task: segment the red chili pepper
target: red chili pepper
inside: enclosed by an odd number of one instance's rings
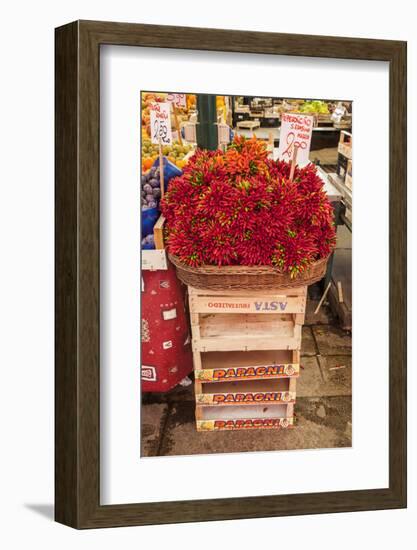
[[[205,264],[220,265],[274,265],[281,271],[295,276],[304,270],[314,261],[329,254],[335,247],[335,231],[332,208],[322,188],[322,182],[313,163],[304,168],[296,167],[293,179],[289,180],[290,166],[287,162],[269,160],[264,142],[237,136],[226,152],[198,150],[189,161],[180,177],[172,179],[161,205],[166,221],[168,250],[182,261],[192,266]]]

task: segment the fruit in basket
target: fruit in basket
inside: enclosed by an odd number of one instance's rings
[[[279,272],[290,274],[293,278],[318,259],[326,257],[335,248],[335,233],[333,209],[323,189],[323,184],[313,163],[303,168],[295,167],[294,178],[290,179],[290,164],[282,161],[274,161],[268,158],[265,144],[255,139],[248,140],[237,136],[226,152],[198,150],[185,166],[182,176],[171,179],[167,192],[161,202],[161,208],[166,220],[168,251],[190,266],[209,265],[258,265],[275,266]]]

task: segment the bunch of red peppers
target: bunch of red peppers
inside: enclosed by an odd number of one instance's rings
[[[281,273],[288,273],[293,277],[304,270],[313,262],[328,255],[335,247],[335,231],[332,208],[322,187],[322,182],[313,163],[303,168],[296,167],[291,181],[289,163],[269,159],[264,143],[258,140],[236,137],[226,152],[198,150],[185,167],[182,175],[171,180],[161,205],[166,221],[167,234],[166,239],[168,251],[190,266],[215,265],[275,266]]]

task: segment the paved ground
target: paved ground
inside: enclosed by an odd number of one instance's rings
[[[303,328],[301,359],[302,368],[297,384],[297,401],[295,407],[297,422],[295,429],[279,430],[258,430],[210,432],[197,432],[195,428],[193,384],[186,388],[179,387],[166,394],[144,394],[142,401],[142,437],[141,456],[148,456],[206,454],[210,453],[344,447],[351,447],[351,382],[352,378],[351,363],[351,336],[337,327],[328,307],[324,306],[317,316],[313,314],[318,300],[308,298],[306,322]]]

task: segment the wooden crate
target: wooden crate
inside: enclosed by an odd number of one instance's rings
[[[294,405],[291,403],[286,404],[250,405],[247,406],[237,405],[233,407],[227,406],[196,406],[196,419],[198,431],[208,431],[248,429],[276,429],[293,427],[294,423],[293,409]]]
[[[296,381],[300,371],[301,332],[304,321],[306,305],[306,286],[279,292],[267,291],[216,291],[188,288],[192,334],[192,343],[194,363],[197,430],[204,431],[291,427],[294,423],[293,409],[296,398]]]
[[[203,314],[198,316],[192,313],[191,318],[192,331],[193,335],[192,342],[193,351],[199,352],[218,351],[230,351],[239,350],[243,351],[281,349],[295,350],[300,348],[301,344],[302,324],[297,321],[297,316],[289,314],[277,314],[265,316],[258,314]]]
[[[345,178],[345,184],[351,191],[352,189],[352,160],[348,160]]]
[[[141,270],[168,270],[167,260],[167,256],[164,245],[163,228],[165,220],[164,216],[160,215],[155,225],[153,230],[155,246],[155,250],[141,250]]]
[[[206,291],[189,287],[189,301],[191,318],[193,351],[198,352],[221,351],[239,351],[286,349],[295,350],[300,348],[301,342],[301,330],[305,315],[306,289],[289,289],[287,294],[260,292],[236,292]]]
[[[348,159],[352,159],[352,134],[349,132],[342,130],[340,133],[340,139],[338,145],[338,153],[339,153]]]

